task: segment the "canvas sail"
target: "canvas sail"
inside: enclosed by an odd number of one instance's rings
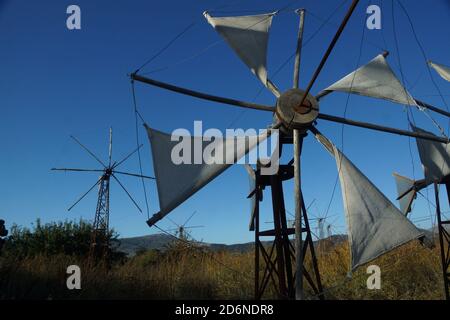
[[[359,68],[325,89],[323,92],[332,91],[339,91],[352,93],[375,98],[383,99],[404,105],[417,106],[415,101],[399,81],[388,64],[384,56],[380,54],[367,64]]]
[[[258,192],[256,189],[256,176],[255,172],[251,166],[246,164],[245,166],[244,166],[248,174],[249,180],[249,188],[250,210],[250,218],[249,229],[250,231],[254,231],[254,218],[255,216],[257,203],[256,192]]]
[[[204,15],[207,20],[224,39],[248,67],[259,79],[265,86],[271,88],[267,76],[267,52],[269,35],[269,31],[274,13],[256,15],[229,17],[212,17],[206,11]]]
[[[430,61],[429,64],[433,69],[435,69],[442,78],[450,82],[450,67],[445,66],[440,64],[435,63]]]
[[[392,203],[361,171],[326,138],[321,135],[317,134],[318,139],[335,158],[339,174],[345,213],[347,221],[349,240],[351,251],[351,266],[352,270],[388,252],[401,245],[418,238],[423,235]]]
[[[226,138],[210,141],[205,141],[204,137],[180,136],[174,136],[151,128],[145,125],[151,145],[152,155],[160,207],[160,211],[148,222],[155,222],[166,215],[182,203],[240,159],[256,146],[267,138],[267,132],[256,136],[241,136],[233,138]],[[173,158],[173,154],[178,152],[177,144],[180,147],[180,140],[187,146],[191,146],[192,154],[189,155],[189,160],[184,163],[174,163]],[[214,143],[218,152],[212,152],[210,157],[204,154],[209,154],[213,146]],[[202,155],[192,152],[196,148],[201,148]],[[223,157],[220,154],[222,151]]]
[[[404,177],[398,174],[394,173],[395,183],[396,181],[397,192],[398,196],[403,196],[399,199],[400,209],[405,216],[411,211],[411,207],[412,203],[416,196],[416,190],[412,187],[414,187],[415,181],[406,177]]]
[[[425,179],[427,184],[440,181],[441,179],[450,174],[450,145],[448,144],[416,138],[417,145],[421,162],[424,170]],[[432,133],[412,125],[411,126],[414,132],[424,133],[432,135],[434,134]]]

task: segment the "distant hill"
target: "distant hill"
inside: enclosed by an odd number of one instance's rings
[[[176,241],[173,237],[165,234],[155,234],[151,235],[137,237],[125,238],[119,239],[118,250],[125,253],[130,256],[133,256],[137,252],[143,250],[149,250],[156,249],[164,251],[170,243]],[[233,244],[229,245],[225,244],[211,243],[201,243],[204,247],[209,249],[212,251],[225,251],[238,253],[242,253],[250,251],[254,249],[254,242],[247,242],[249,243]],[[333,235],[327,240],[331,240],[334,243],[340,243],[347,240],[347,235]],[[269,245],[272,242],[262,242]]]
[[[157,249],[163,251],[168,247],[168,245],[177,240],[172,236],[160,233],[162,234],[155,234],[151,235],[119,239],[118,250],[125,253],[131,257],[141,250],[148,250]],[[243,253],[248,252],[254,249],[254,242],[250,242],[246,243],[234,244],[226,245],[228,244],[208,243],[199,243],[212,251],[225,251],[237,253]],[[435,238],[438,229],[430,230],[420,229],[425,235],[425,239],[424,244],[431,246],[433,242],[433,233]],[[330,237],[319,241],[330,241],[335,244],[339,244],[343,242],[347,241],[347,235],[340,234],[338,235],[333,235]],[[269,245],[271,242],[267,241],[262,243]],[[315,241],[316,245],[318,241]]]

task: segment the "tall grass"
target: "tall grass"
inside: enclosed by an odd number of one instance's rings
[[[86,256],[75,250],[69,254],[62,245],[59,250],[50,251],[44,240],[39,249],[14,254],[12,247],[0,257],[0,299],[252,299],[254,290],[254,253],[209,252],[202,249],[181,244],[173,244],[163,252],[153,250],[141,253],[131,258],[115,261],[112,265],[100,263],[96,265],[88,264]],[[362,266],[349,276],[349,250],[346,243],[334,244],[323,241],[316,249],[320,271],[327,299],[443,299],[442,275],[438,247],[430,249],[421,245],[416,241],[403,246],[371,262],[381,267],[381,290],[368,290],[366,284],[367,279],[366,266]],[[81,290],[68,290],[66,286],[66,268],[73,264],[81,267]],[[273,285],[270,284],[263,298],[277,298]],[[306,285],[306,298],[316,299],[311,290]],[[310,260],[307,256],[306,265],[310,264]]]

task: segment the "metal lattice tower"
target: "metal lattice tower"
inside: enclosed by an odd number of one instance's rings
[[[86,172],[92,172],[101,173],[100,177],[95,184],[74,203],[68,210],[69,211],[73,208],[96,187],[99,186],[97,204],[95,214],[91,239],[90,256],[103,256],[108,253],[109,245],[109,225],[110,203],[110,185],[111,177],[115,180],[140,212],[143,212],[131,195],[117,177],[116,174],[149,179],[155,179],[145,175],[119,171],[116,169],[140,149],[142,145],[139,146],[120,161],[112,162],[112,128],[110,128],[109,135],[109,159],[107,165],[77,139],[71,135],[71,138],[87,152],[94,159],[104,167],[100,169],[58,168],[51,168],[55,171]]]

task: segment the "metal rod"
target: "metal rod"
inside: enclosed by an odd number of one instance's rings
[[[415,99],[415,102],[420,106],[433,111],[440,114],[445,116],[450,117],[450,112],[446,111],[431,105],[422,101]]]
[[[274,112],[275,108],[271,106],[262,105],[248,102],[216,96],[192,90],[176,86],[166,83],[158,81],[135,74],[131,74],[131,79],[154,86],[186,95],[192,96],[197,98],[216,102],[245,108]]]
[[[305,13],[305,9],[300,9],[295,12],[300,16],[298,35],[297,40],[297,46],[295,60],[294,69],[294,73],[293,88],[298,88],[299,86],[299,77],[301,62],[301,54],[303,38],[304,22]]]
[[[305,206],[304,198],[301,190],[300,189],[301,201],[301,206],[302,206],[305,228],[307,231],[307,236],[305,240],[309,243],[310,250],[311,256],[314,272],[316,279],[317,291],[320,301],[325,299],[323,291],[323,288],[321,280],[317,257],[315,251],[314,244],[311,233],[307,211],[308,210]],[[306,252],[302,252],[302,257],[304,257]],[[312,278],[311,281],[312,284]]]
[[[72,206],[68,208],[68,212],[69,211],[74,207],[91,191],[103,180],[103,176],[101,177],[100,177],[94,185],[78,199]]]
[[[294,188],[295,210],[295,246],[296,266],[295,289],[295,296],[296,300],[303,300],[304,297],[303,292],[303,255],[302,250],[303,246],[302,241],[302,196],[300,189],[301,183],[300,168],[301,154],[303,141],[303,137],[298,129],[295,129],[293,133],[294,155]]]
[[[447,117],[450,117],[450,112],[446,111],[434,106],[420,100],[416,99],[414,99],[414,100],[418,106],[419,106],[432,111],[438,113]],[[314,97],[318,100],[318,101],[324,97],[328,95],[334,91],[330,91],[324,90],[320,92]]]
[[[412,132],[405,130],[398,129],[384,126],[377,125],[370,123],[356,121],[340,117],[324,114],[319,114],[318,119],[340,123],[348,125],[360,127],[368,129],[396,134],[406,136],[417,138],[444,143],[448,143],[449,141],[448,139],[430,134],[421,133],[417,132]]]
[[[150,179],[154,180],[157,178],[143,175],[130,173],[124,172],[113,170],[113,174],[114,173],[132,176],[142,178]]]
[[[128,196],[129,198],[137,208],[141,213],[142,211],[141,209],[131,195],[119,180],[114,174],[110,175],[112,176],[124,191]]]
[[[96,160],[106,168],[107,166],[92,152],[85,146],[75,137],[71,135],[70,137],[78,144],[87,152]]]
[[[142,144],[140,144],[137,148],[130,153],[124,158],[120,161],[116,163],[113,165],[113,169],[119,166],[135,153],[144,145]]]
[[[301,205],[302,201],[302,196],[300,190],[300,162],[303,139],[299,130],[294,128],[293,135],[294,159],[294,189],[295,211],[295,251],[296,261],[295,294],[295,300],[303,300],[303,259],[302,246],[303,248],[302,239],[302,209]],[[299,88],[299,79],[301,60],[301,53],[303,37],[304,23],[304,18],[305,10],[301,9],[296,12],[300,15],[297,47],[294,68],[294,77],[293,88]],[[303,99],[306,97],[306,93]]]
[[[440,246],[440,251],[442,267],[444,284],[445,294],[446,300],[450,300],[449,289],[448,279],[447,274],[447,265],[445,252],[444,247],[444,242],[443,231],[444,225],[442,224],[441,209],[440,211],[439,192],[438,185],[436,182],[434,183],[435,197],[436,213],[438,225],[438,229]],[[448,188],[448,185],[445,186]]]
[[[103,172],[106,170],[96,169],[88,169],[70,168],[51,168],[52,171],[66,171],[83,172]]]
[[[321,71],[333,49],[344,29],[351,16],[359,1],[360,0],[353,0],[353,1],[336,33],[331,42],[320,63],[315,72],[306,89],[302,99],[298,106],[302,106],[313,85]]]
[[[112,151],[112,127],[110,127],[109,136],[109,167],[111,167]]]

